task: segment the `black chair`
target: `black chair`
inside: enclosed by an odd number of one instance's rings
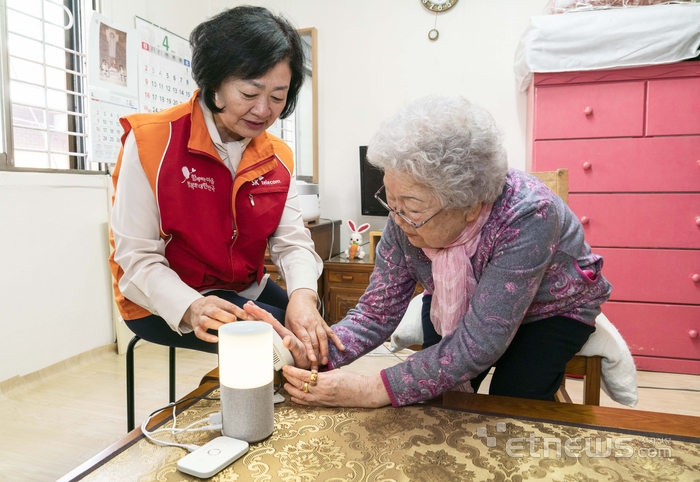
[[[126,353],[126,381],[127,403],[127,424],[128,432],[133,431],[135,424],[134,381],[134,348],[138,341],[142,339],[138,336],[134,336],[129,342]],[[169,400],[171,403],[175,401],[176,375],[176,370],[175,347],[170,346],[169,349]]]

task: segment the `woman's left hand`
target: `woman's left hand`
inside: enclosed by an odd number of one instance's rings
[[[323,365],[328,364],[328,340],[332,340],[338,349],[342,351],[346,349],[337,335],[326,323],[320,315],[316,306],[317,295],[314,291],[304,288],[295,290],[291,293],[286,311],[285,326],[292,330],[301,342],[306,346],[308,358],[311,362],[312,369],[318,370],[319,363]]]
[[[285,365],[283,372],[287,382],[284,387],[291,397],[293,402],[304,405],[315,406],[376,408],[387,405],[391,402],[380,375],[364,376],[349,371],[338,369],[320,373]]]

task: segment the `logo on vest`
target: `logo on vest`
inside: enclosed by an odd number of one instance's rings
[[[187,187],[193,190],[199,189],[208,191],[215,192],[215,180],[211,177],[204,177],[195,175],[196,169],[192,168],[190,171],[186,166],[182,166],[182,173],[185,179],[181,182],[186,184]]]
[[[270,185],[280,184],[281,180],[277,179],[271,180],[266,180],[265,181],[264,176],[260,176],[260,177],[251,181],[251,186]]]

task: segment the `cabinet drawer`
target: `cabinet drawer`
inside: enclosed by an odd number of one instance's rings
[[[612,285],[611,301],[633,301],[665,303],[700,304],[700,250],[659,250],[604,248],[593,248],[593,252],[604,257],[603,275]],[[692,279],[697,274],[697,282]]]
[[[536,141],[533,147],[533,171],[548,171],[563,168],[569,168],[569,192],[700,192],[700,136],[683,137],[637,138],[555,141]]]
[[[369,284],[370,272],[363,273],[353,272],[333,271],[329,271],[328,275],[328,279],[330,282],[337,283],[356,284],[361,285],[366,288]]]
[[[700,78],[684,78],[682,79],[650,80],[648,87],[647,127],[647,135],[667,135],[690,134],[700,134]]]
[[[654,194],[641,193],[637,194],[570,194],[569,205],[583,224],[586,241],[592,246],[666,248],[681,248],[700,249],[700,194]]]
[[[696,359],[700,359],[700,306],[692,306],[632,303],[607,302],[602,307],[604,313],[619,331],[634,355]]]
[[[644,98],[645,86],[643,81],[638,82],[628,82],[537,87],[535,91],[535,107],[533,123],[533,139],[553,139],[643,136],[644,106]]]
[[[346,315],[348,311],[356,306],[358,301],[365,291],[365,288],[351,288],[330,286],[328,289],[327,297],[326,299],[329,307],[328,320],[331,323],[335,323],[342,320]]]

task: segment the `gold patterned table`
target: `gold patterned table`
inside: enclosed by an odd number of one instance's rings
[[[251,446],[248,453],[210,480],[216,481],[413,481],[552,480],[566,482],[589,482],[601,480],[700,480],[700,418],[685,416],[450,392],[441,401],[399,408],[364,409],[348,408],[307,408],[287,401],[275,407],[275,431],[271,437]],[[137,428],[119,442],[65,476],[60,481],[187,481],[200,480],[177,471],[176,463],[185,453],[184,449],[158,446],[150,443]],[[176,425],[183,426],[219,410],[219,401],[200,400],[181,404]],[[179,435],[178,442],[201,444],[218,435],[211,431]],[[218,397],[217,380],[205,379],[205,383],[190,395]],[[170,413],[164,413],[154,419],[152,426],[172,424]]]

